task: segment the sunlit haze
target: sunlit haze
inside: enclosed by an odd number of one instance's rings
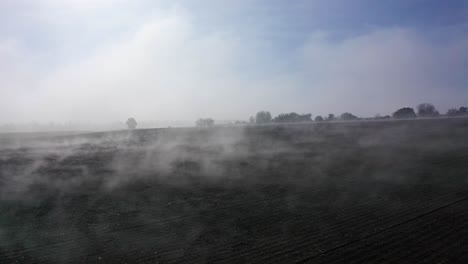
[[[140,121],[178,121],[192,124],[199,117],[210,117],[216,120],[246,120],[260,110],[267,110],[276,115],[285,112],[311,113],[315,115],[339,114],[348,111],[363,117],[390,114],[400,107],[409,106],[413,107],[422,102],[431,102],[443,113],[449,108],[468,104],[468,2],[460,0],[446,1],[380,1],[360,0],[356,1],[324,0],[275,1],[257,0],[218,1],[212,0],[201,1],[59,0],[5,0],[0,3],[0,124],[38,122],[112,124],[133,117]]]

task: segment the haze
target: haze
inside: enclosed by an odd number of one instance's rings
[[[199,117],[210,117],[216,120],[246,120],[260,110],[268,110],[275,114],[287,112],[311,113],[315,116],[348,111],[360,116],[391,113],[400,107],[417,105],[422,102],[431,102],[443,113],[449,108],[468,104],[468,1],[415,1],[399,0],[386,2],[365,0],[351,1],[268,1],[264,0],[240,1],[208,1],[44,0],[35,1],[7,0],[0,3],[0,124],[36,122],[88,122],[101,123],[124,122],[129,116],[141,120],[180,120],[192,123]]]

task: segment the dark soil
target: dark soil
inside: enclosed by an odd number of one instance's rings
[[[220,127],[205,129],[157,129],[20,139],[2,138],[0,142],[0,263],[327,263],[468,263],[468,119],[448,119],[376,122],[355,122],[236,127]]]

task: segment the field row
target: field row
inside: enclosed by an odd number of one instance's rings
[[[222,262],[237,260],[241,262],[281,262],[314,256],[348,242],[357,240],[454,201],[468,193],[455,193],[450,190],[440,190],[423,186],[412,190],[405,200],[388,200],[397,197],[405,197],[404,192],[392,198],[390,193],[381,192],[379,196],[369,199],[342,189],[330,189],[273,198],[267,200],[225,207],[174,218],[147,220],[143,223],[134,222],[122,223],[123,228],[116,227],[106,231],[89,229],[87,234],[76,236],[70,234],[61,238],[56,238],[40,246],[3,251],[0,260],[16,259],[21,256],[31,256],[40,255],[45,260],[57,258],[57,252],[61,252],[70,260],[83,258],[83,249],[86,249],[86,256],[113,260],[138,259],[144,261],[164,260],[164,262],[193,260]],[[343,195],[353,196],[352,203],[338,198]]]

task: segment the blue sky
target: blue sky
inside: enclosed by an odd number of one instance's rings
[[[403,106],[414,106],[421,102],[432,102],[444,113],[448,108],[468,105],[468,1],[404,0],[388,1],[354,0],[318,1],[310,0],[287,1],[273,0],[200,1],[60,0],[3,0],[0,7],[0,122],[114,122],[133,116],[139,120],[191,120],[207,116],[217,119],[246,119],[260,110],[270,110],[274,115],[291,111],[321,115],[349,111],[361,116],[388,114]]]

